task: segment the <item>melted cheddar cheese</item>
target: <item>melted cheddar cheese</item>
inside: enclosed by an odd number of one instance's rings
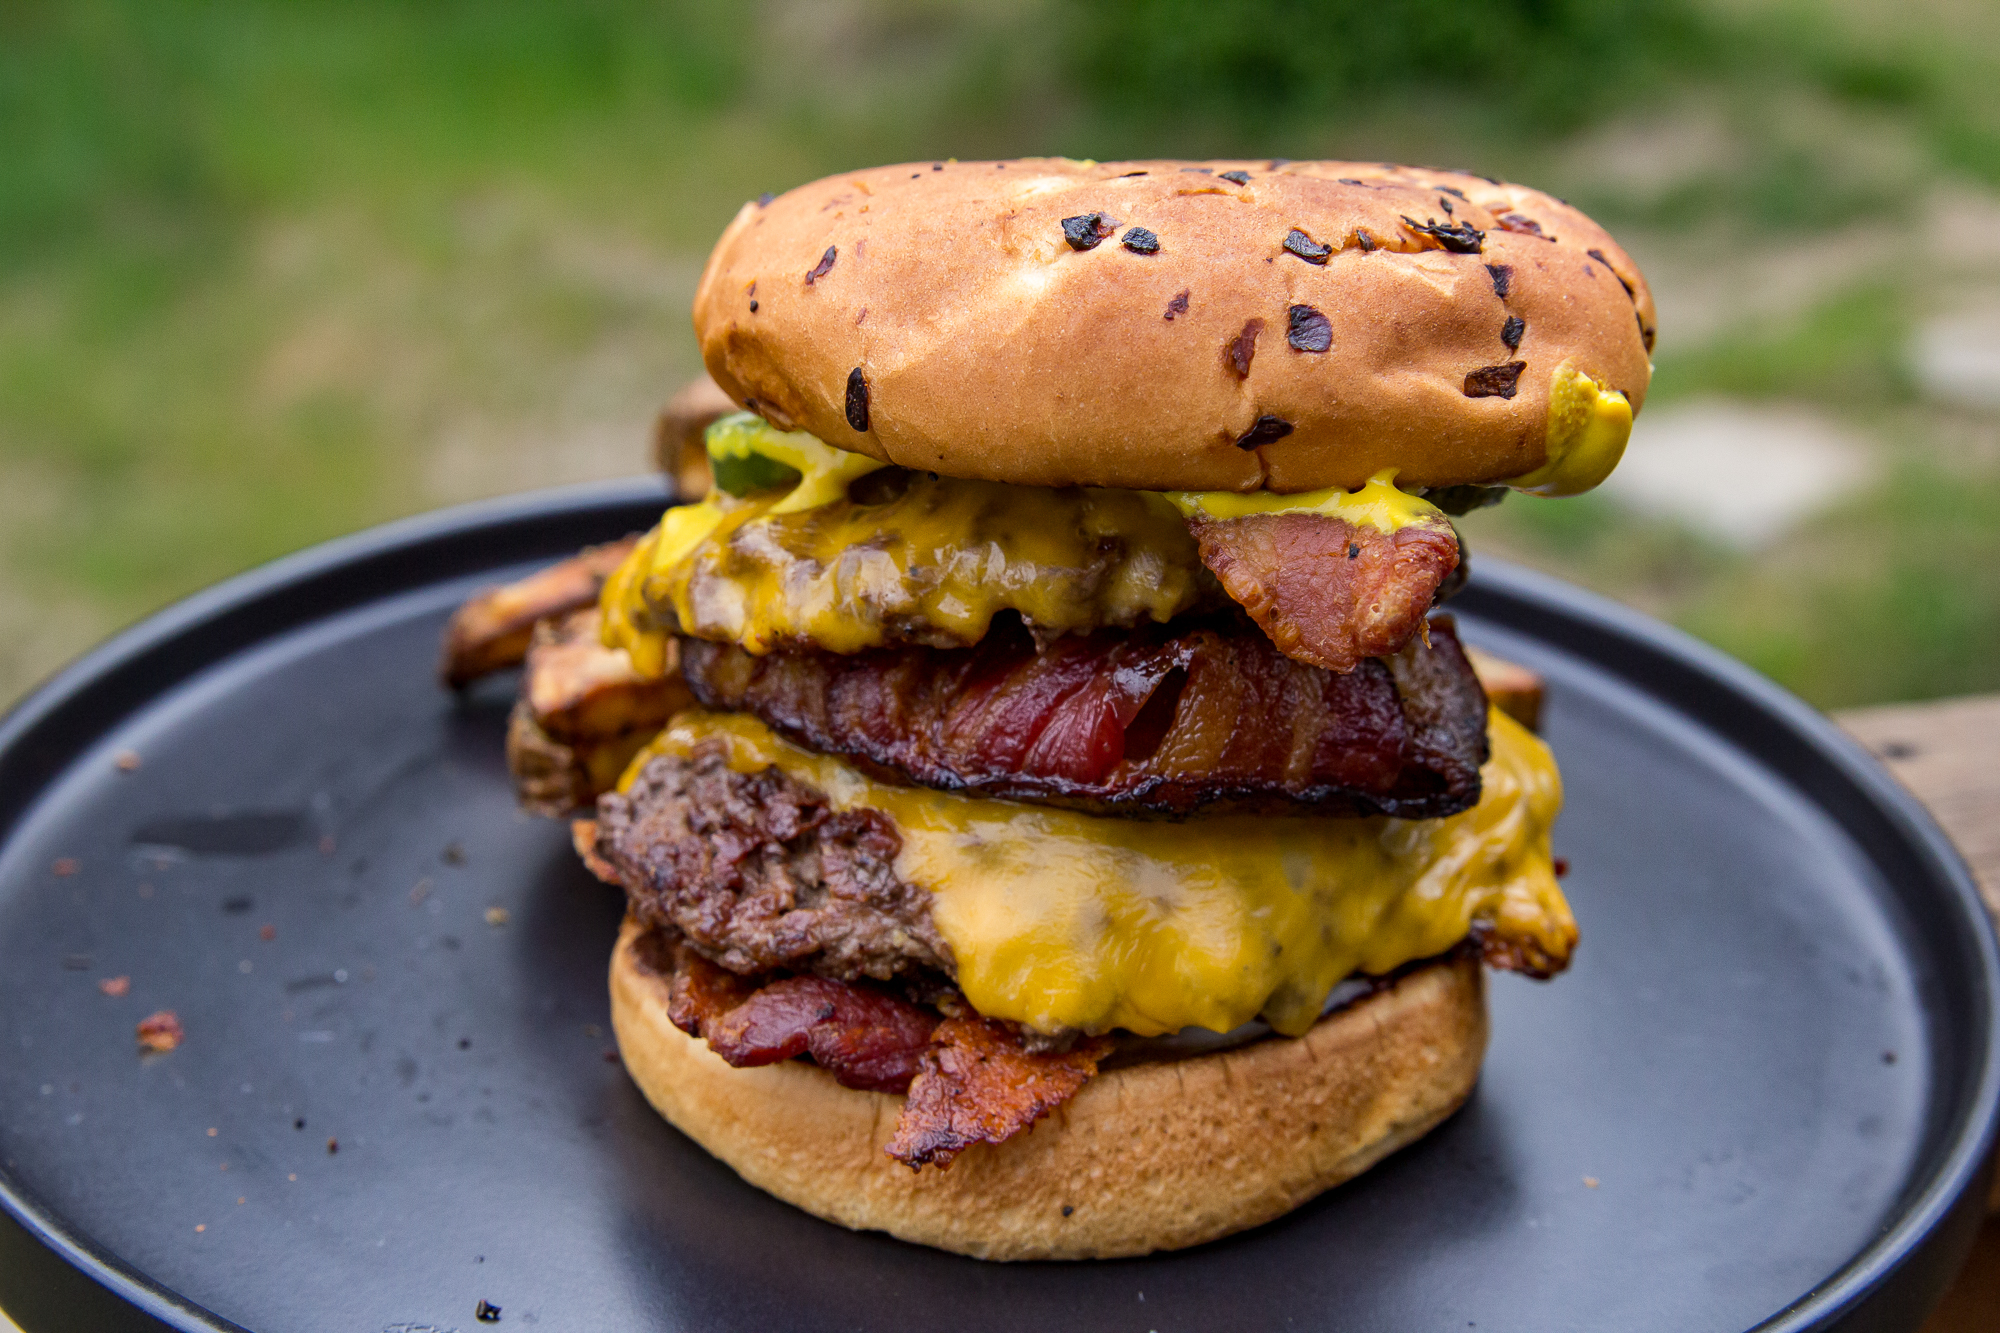
[[[713,423],[706,442],[718,485],[699,503],[672,508],[607,584],[601,598],[604,643],[627,650],[641,673],[659,675],[673,633],[734,643],[754,654],[803,645],[849,654],[903,640],[949,647],[977,643],[997,613],[1015,610],[1040,631],[1055,635],[1168,620],[1221,597],[1183,520],[1225,520],[1260,514],[1317,513],[1393,534],[1405,526],[1449,524],[1436,506],[1395,486],[1396,469],[1379,471],[1354,492],[1339,487],[1303,493],[1153,492],[1082,487],[1048,488],[904,473],[902,489],[872,503],[853,499],[849,487],[891,465],[828,445],[805,432],[783,432],[746,412]],[[1628,400],[1565,362],[1553,373],[1545,465],[1506,484],[1545,495],[1573,494],[1598,484],[1619,460],[1632,422]]]
[[[1148,493],[1100,488],[1047,489],[918,475],[893,499],[867,504],[843,498],[803,509],[788,509],[789,494],[770,490],[744,499],[713,491],[702,503],[672,509],[607,584],[601,599],[606,644],[627,649],[641,670],[657,675],[667,633],[735,643],[757,655],[803,643],[846,654],[904,640],[951,646],[977,644],[998,612],[1012,609],[1049,634],[1167,621],[1219,596],[1182,519]]]
[[[1549,832],[1562,802],[1559,776],[1544,743],[1502,713],[1491,713],[1492,756],[1483,771],[1484,795],[1471,811],[1436,821],[1214,815],[1169,824],[1113,818],[875,782],[839,760],[792,747],[750,716],[683,713],[634,761],[626,782],[655,754],[686,755],[707,738],[721,738],[733,769],[750,774],[772,766],[822,791],[835,808],[873,807],[892,817],[902,837],[897,873],[933,894],[933,919],[955,954],[960,986],[977,1011],[1044,1031],[1121,1029],[1151,1037],[1193,1027],[1226,1032],[1261,1015],[1279,1032],[1296,1035],[1313,1025],[1332,986],[1357,970],[1378,974],[1452,948],[1480,920],[1508,938],[1534,940],[1553,956],[1566,957],[1577,932],[1552,870]]]
[[[848,486],[888,465],[739,413],[711,425],[706,442],[718,482],[739,478],[769,487],[738,496],[720,484],[699,503],[672,508],[608,582],[601,598],[604,643],[627,650],[641,673],[658,675],[666,662],[668,637],[677,632],[736,644],[756,654],[800,643],[849,654],[903,639],[946,646],[976,644],[998,612],[1012,609],[1045,633],[1061,634],[1165,620],[1221,598],[1183,521],[1270,513],[1321,512],[1390,533],[1414,523],[1447,523],[1436,507],[1395,487],[1391,468],[1353,492],[1338,488],[1295,495],[1136,491],[1086,487],[1044,488],[916,474],[900,493],[875,504],[850,499]]]

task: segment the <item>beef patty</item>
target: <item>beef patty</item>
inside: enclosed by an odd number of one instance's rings
[[[704,956],[733,972],[808,971],[840,980],[910,978],[926,972],[956,976],[951,951],[931,920],[929,892],[900,879],[893,868],[902,840],[890,818],[872,808],[833,812],[820,793],[773,768],[750,776],[729,769],[721,743],[710,741],[685,758],[659,755],[648,762],[625,793],[608,793],[599,799],[594,856],[625,889],[631,912],[646,925],[671,928]]]

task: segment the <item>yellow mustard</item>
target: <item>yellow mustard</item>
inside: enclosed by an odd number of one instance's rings
[[[1376,528],[1387,535],[1420,523],[1446,524],[1449,520],[1434,505],[1395,486],[1396,468],[1377,471],[1357,491],[1339,487],[1290,494],[1256,491],[1243,493],[1170,491],[1162,494],[1187,519],[1227,520],[1259,514],[1314,513]]]
[[[844,499],[851,482],[891,465],[886,462],[827,445],[809,432],[783,432],[748,412],[726,415],[709,426],[704,441],[711,460],[763,458],[785,465],[800,474],[800,481],[768,511],[780,515],[798,512]]]
[[[1507,480],[1504,484],[1525,492],[1547,496],[1573,496],[1594,488],[1607,477],[1621,459],[1632,429],[1633,411],[1626,396],[1580,371],[1567,359],[1552,373],[1544,465],[1527,474]]]
[[[1048,1032],[1066,1028],[1158,1035],[1193,1027],[1225,1032],[1261,1015],[1278,1031],[1295,1035],[1312,1026],[1331,987],[1356,970],[1378,973],[1450,949],[1479,919],[1566,957],[1576,929],[1552,870],[1550,831],[1561,804],[1560,778],[1545,744],[1497,710],[1490,715],[1491,750],[1480,803],[1455,817],[1421,821],[1225,815],[1168,823],[1113,818],[874,782],[839,760],[794,748],[750,716],[683,713],[634,761],[626,783],[653,754],[686,754],[706,738],[722,738],[732,767],[747,774],[773,766],[825,793],[834,808],[874,807],[894,818],[903,838],[897,873],[934,894],[934,921],[956,956],[960,987],[979,1012]]]

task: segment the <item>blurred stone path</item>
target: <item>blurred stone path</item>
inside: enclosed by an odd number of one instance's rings
[[[1800,520],[1867,481],[1874,469],[1867,442],[1835,419],[1800,406],[1705,400],[1642,411],[1623,460],[1602,487],[1604,493],[1642,512],[1677,521],[1711,539],[1746,551],[1767,545]]]

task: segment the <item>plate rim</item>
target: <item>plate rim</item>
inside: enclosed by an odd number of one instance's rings
[[[1461,596],[1460,610],[1593,661],[1625,684],[1686,715],[1683,704],[1573,642],[1543,634],[1527,622],[1563,623],[1605,647],[1624,646],[1676,669],[1687,684],[1715,692],[1789,735],[1887,823],[1959,918],[1949,926],[1970,947],[1975,1008],[1972,1048],[1981,1058],[1954,1112],[1949,1148],[1893,1222],[1818,1286],[1745,1333],[1792,1333],[1841,1327],[1894,1299],[1934,1300],[1957,1270],[1980,1222],[2000,1122],[2000,940],[1968,867],[1926,808],[1870,753],[1829,718],[1751,668],[1678,629],[1558,578],[1483,556]],[[606,538],[607,521],[627,511],[634,518],[672,503],[665,480],[652,474],[534,491],[429,511],[319,543],[207,587],[138,621],[51,675],[0,716],[0,846],[53,778],[68,769],[87,741],[35,746],[47,733],[68,728],[84,737],[105,735],[152,698],[254,645],[362,604],[500,566],[490,555],[501,542],[518,552],[522,529],[537,530],[552,553]],[[178,1295],[71,1228],[0,1165],[2,1251],[29,1241],[71,1273],[93,1281],[126,1326],[249,1333],[240,1326]],[[341,594],[324,601],[301,595],[316,588]],[[29,780],[8,780],[25,758]]]

